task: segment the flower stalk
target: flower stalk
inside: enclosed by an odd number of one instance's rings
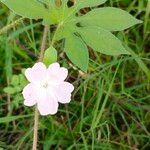
[[[39,113],[36,105],[34,116],[34,122],[33,137],[33,141],[32,150],[37,150],[38,136],[38,127],[39,117]],[[49,28],[49,26],[45,26],[44,28],[42,41],[41,46],[40,53],[39,57],[38,62],[41,62],[43,59],[44,53],[46,46],[47,37]]]

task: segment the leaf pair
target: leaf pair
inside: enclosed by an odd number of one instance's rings
[[[56,35],[56,40],[61,40],[59,39],[65,38],[65,51],[69,59],[77,66],[84,71],[87,71],[89,59],[89,57],[87,45],[94,50],[104,54],[111,55],[130,54],[122,45],[121,41],[110,32],[114,31],[121,31],[141,22],[142,21],[138,20],[125,11],[117,8],[112,7],[108,7],[98,8],[93,9],[84,15],[77,15],[80,9],[87,7],[92,7],[100,5],[106,2],[108,0],[76,0],[76,3],[72,7],[68,7],[67,4],[68,0],[61,0],[62,4],[58,7],[55,3],[55,0],[23,0],[25,1],[17,0],[0,0],[11,9],[17,13],[22,16],[33,19],[43,19],[44,24],[50,24],[48,25],[54,24],[61,25]]]
[[[60,29],[58,36],[58,40],[62,38],[65,38],[65,51],[69,59],[81,69],[84,71],[86,71],[88,67],[89,57],[88,50],[86,44],[94,50],[103,54],[110,55],[130,54],[123,46],[120,40],[111,33],[111,31],[121,31],[141,22],[142,21],[138,20],[132,16],[128,13],[120,9],[112,7],[97,8],[92,10],[86,14],[81,16],[77,16],[75,15],[79,9],[83,8],[84,7],[90,7],[98,5],[103,3],[107,0],[96,0],[90,1],[86,0],[82,1],[83,0],[78,0],[76,4],[73,7],[73,9],[70,19],[69,19],[63,23],[65,24]]]

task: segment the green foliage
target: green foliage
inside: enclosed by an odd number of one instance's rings
[[[19,15],[32,19],[42,19],[43,17],[48,15],[48,11],[46,10],[42,4],[35,0],[23,0],[25,1],[17,0],[0,0],[3,3],[16,13]]]
[[[97,6],[106,2],[106,0],[83,0],[85,1],[77,0],[73,7],[68,7],[67,4],[68,0],[62,0],[62,4],[59,6],[55,4],[55,0],[51,1],[45,0],[46,1],[27,0],[23,1],[17,0],[0,0],[7,6],[18,14],[25,17],[35,19],[43,19],[43,23],[46,24],[53,25],[57,24],[58,28],[56,36],[56,40],[61,40],[59,39],[65,38],[68,44],[68,38],[67,40],[68,35],[72,35],[75,33],[81,34],[82,38],[81,40],[84,39],[89,46],[94,50],[105,54],[112,55],[129,54],[121,44],[121,42],[108,31],[118,31],[126,29],[136,24],[140,23],[142,22],[136,19],[128,13],[120,9],[112,7],[97,8],[92,10],[84,15],[80,16],[75,16],[81,8]],[[75,47],[71,46],[66,46],[65,51],[70,60],[81,69],[85,72],[87,69],[87,52],[79,46],[78,50],[76,52],[73,50],[77,49],[76,45],[74,44]],[[84,59],[82,66],[80,60],[81,55]],[[77,38],[70,38],[75,41],[69,41],[72,43],[76,43],[76,39]],[[89,31],[85,33],[85,26],[88,27]],[[97,32],[92,28],[97,26]],[[79,55],[77,55],[81,53],[80,57]],[[90,32],[93,31],[95,32]],[[70,53],[69,51],[70,48]]]
[[[57,52],[55,48],[51,46],[52,47],[50,47],[45,51],[44,56],[43,62],[48,66],[49,65],[57,61]]]
[[[21,116],[22,115],[18,116],[13,116],[7,117],[9,116],[0,118],[0,123],[5,123],[10,122],[23,118],[25,118],[33,116],[34,115],[25,115]]]
[[[99,27],[82,27],[79,31],[80,34],[87,44],[88,45],[94,50],[100,52],[104,54],[111,55],[112,55],[129,54],[122,45],[120,40],[113,35],[113,34],[106,30]]]
[[[20,75],[13,75],[11,81],[10,86],[4,88],[4,92],[9,94],[13,94],[21,92],[23,88],[27,83],[27,81],[24,75],[22,74],[18,74]]]
[[[24,73],[24,69],[22,69],[22,73],[18,75],[13,75],[11,79],[10,85],[4,88],[3,90],[4,92],[13,96],[13,101],[11,102],[13,106],[17,108],[19,107],[19,103],[23,101],[22,93],[21,93],[23,89],[27,84],[28,83],[25,77],[23,71]]]
[[[108,0],[106,5],[125,9],[132,13],[138,12],[134,15],[143,20],[143,24],[133,28],[129,31],[116,33],[114,34],[127,46],[131,49],[125,48],[132,54],[121,57],[111,57],[107,55],[99,55],[99,52],[93,51],[89,47],[90,58],[88,72],[84,73],[70,68],[70,64],[67,65],[68,61],[62,51],[64,48],[65,40],[55,42],[55,47],[58,51],[58,59],[62,66],[69,68],[69,81],[74,84],[75,88],[71,101],[68,105],[59,107],[59,111],[56,115],[43,117],[39,117],[38,150],[45,150],[57,149],[68,150],[149,150],[150,144],[150,110],[150,84],[147,80],[147,77],[150,76],[149,70],[150,62],[150,56],[149,45],[150,41],[149,34],[149,5],[146,0]],[[6,85],[9,77],[9,73],[6,74],[6,69],[10,68],[13,74],[18,74],[22,69],[33,65],[37,59],[43,31],[41,30],[43,27],[39,21],[29,21],[25,20],[20,23],[6,30],[7,34],[0,34],[0,76],[0,133],[0,149],[7,150],[28,150],[32,149],[34,116],[33,117],[34,107],[29,108],[23,105],[23,98],[21,92],[12,94],[3,93],[3,89]],[[9,16],[10,14],[4,5],[0,5],[0,9],[0,26],[8,26],[10,22],[14,25],[16,19]],[[73,32],[80,40],[81,38],[85,41],[78,32],[74,31],[75,25],[69,18],[58,31],[59,34],[65,27],[65,38]],[[48,38],[49,44],[54,33],[54,26],[52,26],[49,37]],[[28,56],[28,58],[15,51],[16,48]],[[92,8],[88,8],[81,12],[86,14]],[[49,0],[37,0],[43,2],[49,2]],[[4,62],[8,63],[4,68]],[[120,62],[120,68],[116,69]],[[4,56],[5,51],[9,54]],[[16,87],[14,86],[9,84],[9,87]],[[78,50],[78,45],[76,45],[76,50]],[[6,25],[6,19],[9,23]],[[72,22],[72,26],[68,27]],[[9,45],[9,49],[5,48]],[[12,61],[8,60],[12,57]],[[88,28],[88,26],[83,28]]]
[[[130,27],[137,24],[142,23],[142,21],[138,20],[132,16],[127,12],[118,8],[110,7],[103,7],[105,8],[101,8],[95,9],[91,11],[85,15],[84,15],[80,17],[79,16],[79,20],[82,26],[97,26],[110,31],[121,31]]]
[[[80,38],[75,35],[70,35],[66,38],[65,47],[65,51],[69,59],[80,68],[84,71],[86,72],[88,67],[89,57],[87,46],[85,44]]]

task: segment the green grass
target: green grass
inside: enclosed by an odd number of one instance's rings
[[[83,74],[77,70],[75,70],[68,64],[68,60],[62,51],[63,48],[61,43],[56,43],[55,48],[57,48],[59,52],[59,61],[64,66],[68,66],[70,74],[68,79],[75,87],[71,103],[67,105],[60,105],[59,112],[54,116],[40,117],[38,149],[45,150],[53,149],[72,150],[117,150],[150,150],[150,82],[150,56],[149,41],[150,25],[149,15],[150,1],[148,4],[146,0],[123,0],[119,1],[115,0],[109,0],[105,6],[115,6],[126,10],[131,13],[139,19],[143,20],[143,24],[135,26],[123,32],[116,33],[117,36],[125,43],[126,47],[130,47],[130,51],[132,51],[132,56],[111,57],[90,51],[90,62],[88,72],[87,74]],[[8,9],[0,4],[0,72],[1,76],[0,81],[0,148],[5,149],[30,150],[32,146],[33,122],[33,118],[34,108],[28,108],[23,105],[23,99],[19,91],[10,95],[3,92],[4,88],[11,84],[12,75],[17,75],[21,73],[22,69],[33,65],[38,58],[39,48],[41,41],[43,27],[39,21],[31,21],[27,19],[23,19],[18,22],[14,22],[19,18],[8,11]],[[22,87],[23,82],[16,85],[11,85],[13,88]],[[49,33],[49,42],[51,37],[51,33]]]

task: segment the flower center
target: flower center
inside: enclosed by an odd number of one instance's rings
[[[42,86],[42,87],[47,88],[48,87],[48,83],[46,81]]]

